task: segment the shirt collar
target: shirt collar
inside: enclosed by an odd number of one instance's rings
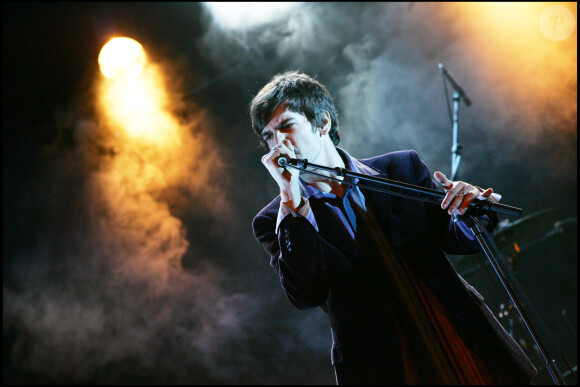
[[[346,169],[353,172],[361,174],[369,175],[373,176],[379,174],[379,172],[371,167],[350,156],[346,151],[342,149],[337,147],[336,149],[345,162]],[[319,190],[307,184],[300,178],[300,185],[303,196],[308,199],[312,196],[319,199],[329,195],[323,193]],[[352,179],[355,183],[359,181],[357,178]]]

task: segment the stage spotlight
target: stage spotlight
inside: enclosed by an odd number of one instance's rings
[[[237,29],[250,28],[262,24],[274,21],[283,16],[300,4],[300,2],[203,2],[213,16],[216,22],[224,28],[233,29]]]
[[[103,75],[99,83],[99,106],[105,120],[115,131],[118,135],[125,134],[134,142],[138,140],[150,145],[154,143],[158,146],[165,146],[174,142],[179,125],[171,114],[166,108],[171,97],[165,86],[166,77],[161,66],[149,61],[141,44],[132,39],[124,37],[118,37],[110,40],[102,49],[98,58],[100,69]]]
[[[146,58],[144,50],[141,44],[133,39],[125,37],[118,37],[112,39],[107,43],[102,48],[98,58],[98,62],[102,73],[106,78],[113,79],[123,78],[129,80],[137,78],[142,72],[146,62]]]

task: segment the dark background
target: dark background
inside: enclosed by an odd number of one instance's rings
[[[359,159],[400,149],[416,149],[431,170],[449,174],[451,130],[438,62],[446,65],[474,103],[471,107],[461,106],[459,142],[464,146],[459,178],[503,194],[502,202],[525,209],[522,219],[506,218],[495,239],[523,288],[572,366],[576,365],[577,68],[576,33],[560,43],[543,38],[537,27],[538,14],[550,3],[528,5],[536,36],[519,34],[521,12],[515,10],[510,28],[486,14],[448,3],[312,3],[279,13],[277,20],[254,28],[230,30],[218,26],[202,3],[3,3],[3,383],[48,383],[326,384],[335,382],[330,362],[330,333],[321,310],[297,311],[287,302],[266,254],[252,236],[251,218],[276,195],[276,187],[259,161],[263,152],[251,130],[247,107],[253,95],[277,72],[297,69],[316,77],[331,90],[340,115],[342,146]],[[170,187],[157,200],[167,205],[172,216],[181,222],[188,248],[180,257],[182,270],[159,291],[155,276],[117,273],[119,261],[142,255],[141,247],[127,246],[122,257],[109,248],[121,239],[99,227],[108,219],[95,209],[93,183],[107,150],[86,155],[87,141],[79,134],[89,121],[100,127],[92,102],[99,50],[112,36],[127,36],[139,41],[152,59],[168,67],[179,86],[181,99],[195,118],[191,134],[207,138],[205,157],[196,159],[197,167],[207,165],[210,173],[203,182],[220,195],[220,209],[213,208],[211,197],[192,190],[176,194],[180,187]],[[483,293],[491,309],[498,312],[507,297],[482,257],[449,257],[467,279]],[[514,333],[541,371],[538,381],[549,380],[522,324],[514,317]],[[509,327],[514,311],[500,320]],[[576,15],[576,4],[564,3]],[[565,364],[554,354],[563,372]]]

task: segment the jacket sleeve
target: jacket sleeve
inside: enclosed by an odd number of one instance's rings
[[[253,225],[254,235],[271,257],[270,264],[278,274],[283,288],[290,302],[299,309],[308,309],[324,304],[329,291],[329,283],[326,262],[320,237],[310,222],[303,216],[287,216],[281,221],[277,235],[275,231],[276,223],[276,217],[262,212],[254,218]]]
[[[443,251],[450,254],[473,254],[481,250],[481,246],[472,234],[468,226],[462,221],[456,221],[443,209],[437,204],[426,204],[430,219],[434,224],[433,230],[435,240],[439,243]],[[419,157],[417,153],[413,151],[410,156],[413,162],[415,176],[417,180],[417,184],[424,187],[436,190],[441,190],[436,182],[431,178],[431,174],[428,168]],[[497,223],[497,213],[492,213],[489,217],[485,215],[477,218],[484,224],[487,224],[486,230],[493,236],[493,231]]]

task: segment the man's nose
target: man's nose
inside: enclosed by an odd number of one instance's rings
[[[285,139],[285,135],[284,133],[274,132],[274,138],[275,144],[279,144]]]

